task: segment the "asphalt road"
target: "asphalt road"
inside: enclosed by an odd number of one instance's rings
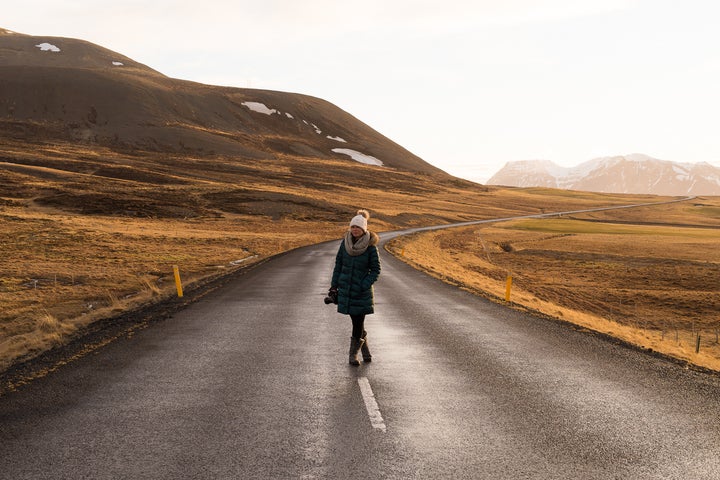
[[[376,313],[366,321],[374,362],[355,367],[346,364],[351,321],[323,303],[338,242],[300,249],[275,258],[171,317],[120,339],[0,399],[0,479],[312,479],[451,478],[500,479],[720,479],[720,378],[682,367],[549,320],[514,311],[446,285],[417,272],[381,250],[382,272],[376,287]]]

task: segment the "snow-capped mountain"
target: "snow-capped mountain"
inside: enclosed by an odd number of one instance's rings
[[[551,161],[543,160],[534,160],[509,162],[489,180],[487,184],[523,187],[543,187],[611,193],[651,194],[662,195],[720,195],[720,169],[704,162],[695,164],[660,160],[641,154],[633,154],[624,156],[604,157],[591,160],[570,168],[561,167]]]

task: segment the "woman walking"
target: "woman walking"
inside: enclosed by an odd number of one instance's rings
[[[377,246],[379,239],[378,235],[368,230],[369,213],[365,210],[359,210],[350,222],[350,227],[343,240],[338,250],[331,282],[330,296],[337,295],[337,312],[350,316],[352,323],[352,332],[350,341],[349,360],[350,365],[360,365],[357,356],[361,350],[364,363],[372,360],[367,340],[367,333],[364,328],[364,323],[366,315],[374,313],[374,306],[373,285],[378,278],[381,270]]]

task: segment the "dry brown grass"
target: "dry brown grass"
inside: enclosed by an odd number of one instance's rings
[[[569,193],[544,189],[512,189],[488,188],[468,182],[363,165],[350,161],[284,156],[262,161],[234,157],[181,155],[146,152],[123,153],[97,146],[54,143],[31,145],[6,139],[0,142],[0,371],[82,334],[87,326],[101,319],[111,319],[130,308],[171,299],[176,295],[172,266],[179,267],[185,291],[210,278],[227,274],[289,249],[341,237],[347,221],[361,207],[372,211],[372,228],[379,231],[488,218],[641,202],[650,197]]]
[[[337,227],[325,225],[308,232],[295,222],[250,221],[235,217],[203,221],[135,220],[108,218],[87,218],[20,209],[10,217],[0,214],[0,228],[3,239],[0,252],[7,261],[1,263],[0,304],[0,371],[16,359],[31,357],[72,337],[79,329],[98,319],[112,316],[135,306],[172,297],[174,293],[173,265],[179,265],[185,288],[191,288],[194,282],[233,271],[284,250],[326,239],[335,233]]]
[[[558,219],[529,219],[425,233],[396,240],[387,248],[406,261],[440,278],[501,302],[505,301],[507,276],[512,277],[511,304],[528,308],[706,368],[720,371],[720,248],[720,198],[704,198],[681,203],[593,213]],[[696,353],[698,335],[700,339],[700,352]]]

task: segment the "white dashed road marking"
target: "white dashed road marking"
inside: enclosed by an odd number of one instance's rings
[[[365,405],[373,428],[386,432],[386,426],[383,419],[369,382],[366,377],[359,377],[358,381]]]

